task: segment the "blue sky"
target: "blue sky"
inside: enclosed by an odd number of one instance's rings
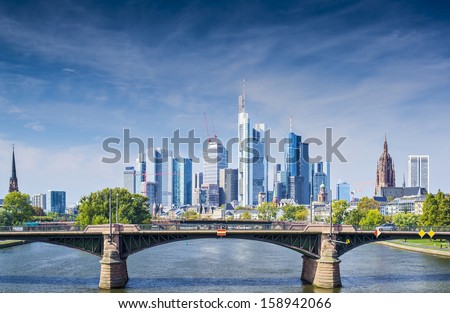
[[[73,203],[90,192],[109,186],[121,186],[123,163],[109,165],[101,163],[103,138],[122,136],[123,128],[130,128],[132,135],[143,138],[154,137],[156,142],[179,128],[182,134],[193,128],[200,136],[205,136],[203,112],[214,118],[214,126],[219,137],[226,139],[237,134],[237,99],[241,91],[242,78],[246,78],[247,108],[253,123],[264,122],[279,139],[289,131],[289,114],[293,115],[293,131],[305,137],[325,138],[325,127],[332,127],[336,137],[347,136],[341,150],[349,163],[332,162],[332,186],[340,179],[346,179],[354,189],[365,189],[361,194],[373,194],[377,160],[382,151],[384,136],[386,132],[399,183],[407,170],[407,155],[412,154],[430,154],[431,191],[450,191],[448,156],[450,152],[448,142],[450,113],[450,7],[443,1],[257,1],[66,1],[0,1],[0,198],[7,192],[10,173],[11,145],[15,142],[20,190],[30,194],[44,192],[49,189],[67,189],[68,202]],[[321,149],[312,150],[316,153],[324,153]]]

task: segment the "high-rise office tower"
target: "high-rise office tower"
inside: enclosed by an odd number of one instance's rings
[[[228,168],[227,155],[227,150],[223,147],[222,143],[215,138],[209,138],[206,154],[203,161],[203,184],[219,184],[219,173],[220,169]]]
[[[177,206],[189,205],[192,204],[192,160],[184,158],[174,158],[173,161],[173,204]]]
[[[288,142],[285,148],[285,164],[288,177],[288,197],[300,204],[309,204],[310,200],[310,176],[309,153],[309,144],[303,143],[301,137],[292,132],[292,118],[290,121],[291,128],[288,137]]]
[[[395,187],[395,173],[393,161],[388,151],[387,139],[385,135],[384,149],[382,154],[379,159],[377,166],[377,173],[376,180],[375,195],[381,195],[381,187]]]
[[[128,190],[131,194],[135,194],[137,190],[136,182],[135,175],[136,177],[136,172],[134,166],[128,166],[130,167],[126,167],[123,173],[123,184],[124,188]]]
[[[9,192],[12,192],[19,191],[18,186],[18,181],[16,172],[15,155],[14,151],[14,147],[13,145],[12,158],[12,173],[9,182]]]
[[[262,193],[266,194],[267,190],[268,181],[267,176],[267,169],[268,164],[266,158],[265,145],[263,141],[264,133],[266,129],[265,124],[260,123],[254,125],[253,131],[252,142],[251,144],[253,155],[250,157],[253,169],[252,170],[252,175],[251,179],[253,184],[252,193],[252,203],[249,205],[258,205],[258,195]]]
[[[219,200],[220,204],[228,203],[233,201],[238,200],[238,169],[220,169],[219,190]]]
[[[196,172],[194,176],[194,181],[193,185],[194,185],[192,205],[200,205],[201,203],[201,186],[203,183],[203,172]]]
[[[153,172],[151,176],[154,177],[155,182],[157,187],[157,198],[158,204],[162,204],[164,207],[168,208],[172,207],[173,201],[173,157],[172,152],[166,149],[158,148],[154,150],[154,168]]]
[[[426,188],[429,193],[429,155],[408,155],[408,187],[419,187]]]
[[[350,186],[347,182],[343,181],[345,182],[341,182],[336,185],[336,194],[337,200],[344,200],[350,203]]]
[[[154,206],[157,202],[156,198],[157,194],[157,190],[156,183],[154,182],[149,182],[141,182],[141,194],[149,199],[148,202],[151,211],[153,204]]]
[[[252,130],[250,127],[250,119],[248,113],[245,112],[245,81],[243,81],[243,93],[238,100],[238,141],[239,160],[238,158],[239,166],[238,170],[239,172],[239,184],[238,188],[239,196],[239,204],[246,206],[252,205],[253,202],[251,198],[253,194],[252,191],[253,184],[252,179],[252,168],[250,161],[250,154],[249,147],[252,134]]]
[[[56,213],[61,215],[65,214],[66,206],[66,192],[64,191],[60,191],[50,190],[49,189],[47,198],[48,202],[47,211],[49,213]]]
[[[245,112],[245,80],[243,86],[243,93],[238,100],[238,128],[239,150],[239,166],[238,170],[239,174],[239,201],[241,205],[246,206],[258,205],[258,193],[267,191],[267,162],[265,148],[263,141],[264,133],[266,128],[264,124],[257,124],[252,128],[250,125],[250,119],[248,113]]]
[[[41,208],[44,212],[47,210],[46,198],[46,194],[36,194],[32,196],[32,206]]]
[[[136,171],[135,175],[136,181],[136,186],[141,186],[141,183],[147,181],[146,177],[147,173],[146,170],[146,166],[145,153],[139,153],[139,154],[136,160]]]
[[[314,174],[313,181],[313,201],[318,201],[318,196],[320,192],[320,186],[323,184],[327,190],[326,185],[327,181],[328,181],[326,173],[323,172],[323,162],[319,162],[318,164],[317,162],[317,169]]]

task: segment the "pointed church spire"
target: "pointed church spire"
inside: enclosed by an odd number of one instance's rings
[[[14,146],[13,144],[12,159],[12,174],[10,178],[9,188],[9,192],[19,191],[18,188],[18,182],[16,173],[15,156],[14,150]]]

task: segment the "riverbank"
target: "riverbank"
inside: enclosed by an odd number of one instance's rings
[[[8,240],[4,241],[0,241],[0,249],[5,248],[21,245],[25,244],[26,242],[22,240]]]
[[[415,252],[429,254],[439,256],[450,257],[450,249],[446,248],[441,249],[437,247],[436,248],[432,247],[423,247],[415,245],[414,246],[411,244],[407,242],[399,241],[382,241],[380,242],[376,242],[376,244],[387,246],[399,249]]]

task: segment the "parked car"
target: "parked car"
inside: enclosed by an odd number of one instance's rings
[[[381,225],[375,228],[378,230],[381,231],[395,231],[396,229],[396,225],[392,223],[386,223]]]

